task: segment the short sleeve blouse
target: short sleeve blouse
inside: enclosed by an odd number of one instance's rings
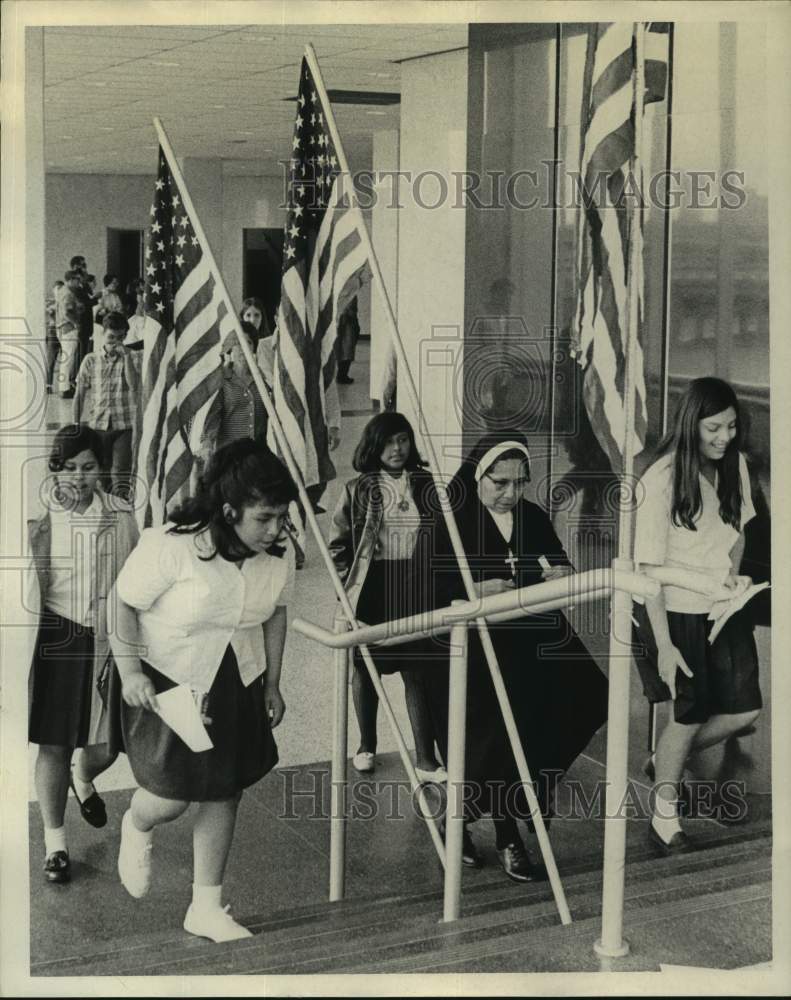
[[[242,680],[248,685],[266,669],[262,623],[269,619],[277,607],[287,602],[292,594],[295,565],[293,547],[288,544],[282,557],[261,553],[239,565],[217,556],[206,560],[213,550],[208,534],[169,534],[166,526],[146,529],[118,575],[117,588],[120,598],[139,612],[141,639],[145,647],[142,655],[151,665],[171,679],[208,692],[228,644],[233,644]]]

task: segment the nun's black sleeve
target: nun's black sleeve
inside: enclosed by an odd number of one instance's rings
[[[539,505],[528,503],[529,510],[528,519],[531,542],[541,549],[543,554],[551,566],[569,566],[573,568],[572,564],[556,532],[549,516]]]

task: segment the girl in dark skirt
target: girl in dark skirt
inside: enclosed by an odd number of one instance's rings
[[[39,615],[30,679],[29,740],[39,746],[35,769],[35,786],[44,824],[46,881],[59,884],[70,880],[70,863],[64,824],[68,790],[71,786],[83,818],[96,828],[106,825],[106,808],[92,781],[112,764],[118,754],[108,749],[106,694],[114,676],[107,635],[107,597],[118,571],[138,538],[135,520],[124,502],[102,492],[99,483],[103,459],[101,437],[90,428],[68,425],[56,433],[49,464],[52,475],[47,514],[29,524],[29,538],[33,562],[29,582],[29,607]],[[84,748],[70,771],[75,748]]]
[[[654,813],[648,830],[651,841],[663,855],[688,851],[694,847],[678,823],[678,799],[685,762],[690,754],[719,743],[755,722],[762,705],[756,648],[748,615],[743,610],[732,616],[711,645],[708,638],[714,623],[709,617],[715,599],[667,585],[658,597],[635,605],[634,641],[637,648],[636,658],[645,694],[651,703],[673,700],[673,712],[645,769],[655,780]],[[739,404],[731,386],[717,378],[694,379],[679,403],[672,430],[658,448],[658,458],[642,477],[635,540],[635,560],[638,566],[664,565],[694,571],[712,579],[712,593],[721,586],[720,600],[738,596],[752,581],[738,574],[744,543],[744,526],[754,515],[748,471],[742,454]]]
[[[263,443],[243,438],[221,449],[210,459],[196,496],[171,515],[170,524],[146,530],[118,577],[119,619],[114,645],[123,687],[122,738],[139,787],[123,820],[118,865],[121,881],[132,896],[141,897],[150,889],[152,838],[154,827],[180,817],[193,801],[199,804],[193,832],[194,873],[193,898],[183,924],[188,932],[222,942],[250,935],[221,905],[222,882],[242,792],[276,766],[278,755],[272,732],[286,711],[279,685],[286,630],[286,606],[293,588],[294,550],[288,535],[288,507],[298,493],[284,465]],[[157,696],[179,685],[191,691],[213,747],[193,753],[157,713]]]
[[[438,508],[431,475],[424,470],[410,423],[398,412],[379,413],[367,423],[352,462],[360,475],[347,483],[334,512],[329,547],[357,618],[369,625],[415,614],[424,605],[420,586],[429,562],[430,526],[433,514]],[[390,647],[371,650],[379,673],[401,672],[405,688],[406,703],[415,743],[416,769],[420,780],[443,782],[448,775],[435,759],[434,734],[425,694],[424,678],[419,669],[414,669],[420,660],[423,644],[417,641]],[[352,764],[361,773],[375,770],[378,698],[361,656],[355,652],[352,686],[354,704],[361,738]]]

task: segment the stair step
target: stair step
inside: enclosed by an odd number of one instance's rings
[[[549,885],[532,885],[526,890],[505,880],[501,872],[488,879],[481,872],[465,874],[461,922],[440,924],[442,893],[437,891],[309,906],[247,919],[243,922],[257,932],[255,939],[220,945],[189,937],[178,930],[140,937],[131,947],[115,948],[31,965],[33,975],[66,975],[79,969],[81,974],[197,974],[201,971],[226,972],[312,972],[338,961],[352,961],[366,941],[376,940],[377,953],[392,947],[403,957],[405,948],[427,949],[430,941],[447,948],[447,942],[460,932],[475,940],[559,923]],[[763,830],[752,829],[696,838],[712,846],[678,858],[655,858],[647,849],[631,849],[627,881],[627,906],[633,909],[652,906],[659,900],[689,896],[691,875],[698,879],[691,886],[697,891],[712,893],[725,886],[739,886],[745,877],[755,882],[770,877],[771,840]],[[564,885],[575,920],[598,916],[600,906],[601,858],[599,854],[562,867]]]
[[[524,933],[540,929],[561,929],[552,900],[537,902],[526,899],[514,885],[514,904],[499,913],[484,912],[447,925],[437,920],[391,919],[388,929],[379,931],[356,928],[354,936],[341,929],[307,951],[300,949],[296,954],[290,949],[287,963],[275,948],[264,947],[256,954],[253,950],[226,955],[221,963],[207,955],[207,962],[191,969],[196,974],[220,968],[230,973],[261,974],[298,974],[357,971],[357,965],[370,963],[370,956],[374,949],[379,963],[438,950],[444,954],[449,948],[466,948],[475,942],[488,942],[487,946],[513,936],[524,941]],[[625,913],[651,913],[659,907],[683,904],[690,893],[689,875],[685,873],[676,877],[664,877],[661,884],[648,893],[628,890],[625,895]],[[771,879],[771,862],[765,858],[748,867],[744,866],[736,873],[717,873],[708,878],[698,878],[694,888],[696,897],[742,888],[752,888]],[[570,902],[573,921],[599,921],[601,903],[601,881],[583,896]],[[185,972],[186,968],[168,965],[161,974]]]
[[[564,926],[556,925],[533,928],[518,927],[512,932],[488,939],[474,938],[451,942],[429,951],[417,949],[391,957],[378,953],[376,960],[331,968],[332,973],[372,974],[415,974],[461,972],[601,971],[602,963],[593,950],[593,943],[600,937],[601,917],[597,914]],[[756,956],[753,944],[746,954],[735,955],[732,967],[771,959],[771,884],[767,881],[680,900],[674,899],[657,906],[625,911],[625,935],[632,943],[633,953],[613,966],[619,971],[659,971],[656,961],[647,958],[658,949],[640,948],[640,940],[645,938],[653,925],[670,924],[675,930],[688,924],[690,940],[698,940],[700,920],[718,920],[720,944],[724,925],[732,928],[738,937],[745,922],[754,927],[761,922],[767,927],[766,952]],[[729,919],[728,910],[733,910],[733,917]],[[314,971],[330,971],[326,967]]]

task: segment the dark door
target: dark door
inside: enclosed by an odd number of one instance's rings
[[[116,274],[119,279],[119,286],[122,293],[129,282],[143,276],[143,255],[144,231],[136,229],[117,229],[107,227],[107,273]]]
[[[244,229],[244,238],[243,298],[257,297],[262,300],[267,318],[270,324],[270,329],[274,329],[274,321],[280,299],[284,233],[283,229]]]

